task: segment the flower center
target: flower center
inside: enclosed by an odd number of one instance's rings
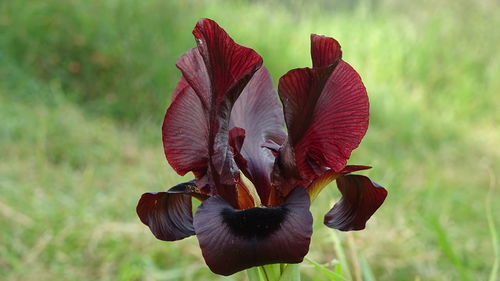
[[[225,224],[229,226],[233,234],[247,238],[256,238],[261,239],[267,237],[280,228],[282,222],[284,221],[289,210],[287,208],[279,206],[280,207],[258,208],[254,208],[243,210],[237,210],[226,208],[221,211],[221,215]]]

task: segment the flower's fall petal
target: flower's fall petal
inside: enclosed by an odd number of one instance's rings
[[[328,184],[336,179],[340,176],[357,171],[369,169],[371,168],[370,166],[358,165],[348,165],[340,172],[336,172],[332,169],[328,170],[318,177],[314,179],[311,183],[307,188],[307,190],[311,198],[311,201],[314,201],[319,194]]]
[[[179,90],[165,117],[163,128],[163,140],[166,157],[172,167],[181,175],[191,171],[195,174],[198,186],[207,194],[220,194],[235,206],[237,198],[235,183],[239,175],[239,171],[234,161],[232,153],[228,146],[228,132],[230,112],[234,103],[255,72],[262,65],[262,59],[255,51],[237,44],[228,36],[226,32],[213,21],[208,19],[200,19],[193,32],[197,43],[197,48],[192,49],[185,54],[176,62],[189,86]]]
[[[254,208],[246,210],[235,210],[219,196],[212,197],[203,202],[198,209],[194,218],[194,227],[205,260],[210,269],[215,273],[225,275],[230,275],[236,272],[255,266],[276,263],[298,263],[302,261],[309,248],[310,238],[312,234],[312,216],[309,210],[310,200],[304,188],[296,188],[289,195],[283,205],[271,208]]]
[[[330,183],[338,178],[350,173],[357,171],[371,169],[371,166],[359,165],[348,165],[340,172],[336,172],[331,169],[326,171],[321,175],[313,180],[307,188],[309,194],[312,202],[314,201],[322,190]]]
[[[344,231],[357,230],[361,230],[365,228],[366,222],[383,203],[387,195],[387,191],[381,186],[371,181],[368,177],[359,175],[350,175],[342,176],[337,179],[337,185],[343,196],[324,217],[324,223],[329,227]]]
[[[197,188],[192,181],[175,186],[166,192],[150,193],[144,193],[141,197],[136,208],[136,211],[141,221],[148,226],[156,238],[165,241],[173,241],[182,239],[190,236],[194,234],[192,211],[191,194],[195,195]],[[197,196],[204,196],[200,194]]]
[[[243,91],[239,98],[234,105],[231,114],[230,127],[239,127],[245,130],[245,136],[241,152],[242,157],[246,160],[244,167],[239,165],[240,168],[245,174],[255,185],[262,201],[266,206],[271,188],[271,183],[270,178],[275,158],[272,151],[267,146],[271,144],[280,146],[285,139],[283,112],[278,100],[269,72],[265,67],[261,67],[255,74]]]
[[[334,66],[323,68],[306,68],[292,70],[280,79],[279,88],[280,96],[284,106],[285,118],[289,131],[289,142],[294,148],[296,164],[302,179],[312,179],[322,174],[327,167],[339,172],[344,168],[352,150],[358,146],[368,127],[369,107],[368,99],[365,88],[359,76],[351,66],[340,60],[331,73],[329,69]]]

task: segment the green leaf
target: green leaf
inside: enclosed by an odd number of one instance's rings
[[[260,272],[258,267],[253,267],[246,270],[248,278],[249,281],[267,281],[267,279],[262,276],[261,272]]]
[[[346,279],[341,275],[330,270],[324,266],[306,257],[305,260],[311,264],[319,271],[329,278],[329,280],[336,281],[347,281],[347,279]]]
[[[300,264],[287,264],[282,272],[281,277],[279,280],[280,281],[299,281],[301,280],[299,266],[300,268]]]
[[[352,276],[350,272],[349,267],[345,253],[343,249],[342,243],[340,239],[335,231],[332,231],[332,237],[334,244],[335,251],[337,255],[339,261],[339,265],[335,269],[336,272],[341,276],[345,276],[348,280],[352,280],[351,276]]]
[[[366,259],[363,255],[360,254],[359,257],[360,264],[361,270],[363,276],[363,280],[366,281],[376,281],[376,280],[372,271]]]
[[[498,234],[494,221],[492,212],[491,201],[494,185],[494,176],[492,180],[490,177],[490,188],[489,193],[486,199],[486,212],[487,220],[491,237],[494,255],[494,259],[492,267],[488,281],[493,281],[497,280],[500,263],[500,251],[499,247]]]
[[[446,257],[450,260],[452,264],[456,267],[462,281],[463,280],[468,281],[472,280],[462,260],[458,256],[455,252],[454,248],[451,243],[448,237],[447,233],[443,228],[437,218],[432,218],[430,222],[432,227],[436,234],[437,241]]]
[[[279,281],[280,279],[281,273],[281,269],[280,264],[268,264],[270,265],[265,265],[260,267],[264,273],[264,274],[267,278],[268,281]]]

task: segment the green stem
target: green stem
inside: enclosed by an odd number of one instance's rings
[[[300,273],[298,264],[275,264],[271,265],[267,265],[258,267],[254,267],[247,270],[247,274],[249,281],[300,281]]]

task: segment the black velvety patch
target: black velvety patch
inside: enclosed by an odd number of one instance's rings
[[[229,226],[230,230],[236,235],[247,238],[264,238],[278,230],[289,212],[287,208],[280,206],[281,207],[259,208],[253,208],[245,210],[234,210],[229,208],[225,208],[221,211],[221,215],[225,224]]]

